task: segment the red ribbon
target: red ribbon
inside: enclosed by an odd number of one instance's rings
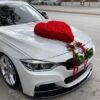
[[[74,49],[75,51],[75,49],[74,45],[69,45],[73,54],[73,80],[75,80],[78,76],[78,70],[77,61],[75,53]],[[88,59],[86,59],[86,49],[84,48],[84,44],[83,46],[81,42],[76,42],[76,45],[81,48],[84,55],[84,61],[85,59],[84,64],[84,70],[86,70],[86,66],[87,66]]]
[[[86,45],[82,45],[82,43],[81,42],[77,42],[77,46],[81,48],[84,55],[84,61],[85,59],[84,64],[84,70],[86,70],[88,59],[86,59],[86,49],[83,47]]]
[[[78,68],[76,58],[75,52],[74,51],[75,47],[73,45],[69,45],[73,54],[73,80],[75,80],[78,76]]]

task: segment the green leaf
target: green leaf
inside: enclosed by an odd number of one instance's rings
[[[83,55],[79,55],[77,52],[76,55],[77,65],[79,66],[84,62],[84,58]]]
[[[92,57],[93,55],[93,48],[89,48],[91,49],[87,48],[86,51],[86,59],[88,59]]]

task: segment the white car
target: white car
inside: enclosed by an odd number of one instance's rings
[[[78,68],[78,78],[74,80],[72,79],[73,75],[73,65],[72,58],[73,60],[72,54],[68,49],[65,43],[55,40],[45,39],[36,35],[33,33],[34,27],[39,21],[46,21],[45,17],[40,14],[35,8],[31,7],[28,3],[24,2],[12,1],[3,1],[1,2],[0,3],[0,69],[3,77],[5,81],[9,86],[13,88],[17,88],[21,86],[24,93],[30,96],[39,97],[48,97],[58,95],[67,92],[71,90],[82,83],[89,78],[92,72],[93,68],[92,61],[93,56],[88,60],[87,67],[86,71],[84,71],[84,64],[81,64]],[[71,27],[75,37],[79,38],[88,48],[92,48],[95,53],[95,49],[92,40],[85,34],[75,28]]]

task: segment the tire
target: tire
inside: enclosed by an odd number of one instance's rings
[[[20,80],[17,72],[14,65],[8,56],[7,56],[3,54],[1,55],[0,56],[0,70],[4,80],[8,86],[9,86],[14,89],[17,89],[20,85]]]

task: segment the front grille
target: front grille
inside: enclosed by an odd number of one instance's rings
[[[70,59],[65,62],[63,62],[60,64],[64,66],[69,70],[73,69],[73,68],[73,58]]]

